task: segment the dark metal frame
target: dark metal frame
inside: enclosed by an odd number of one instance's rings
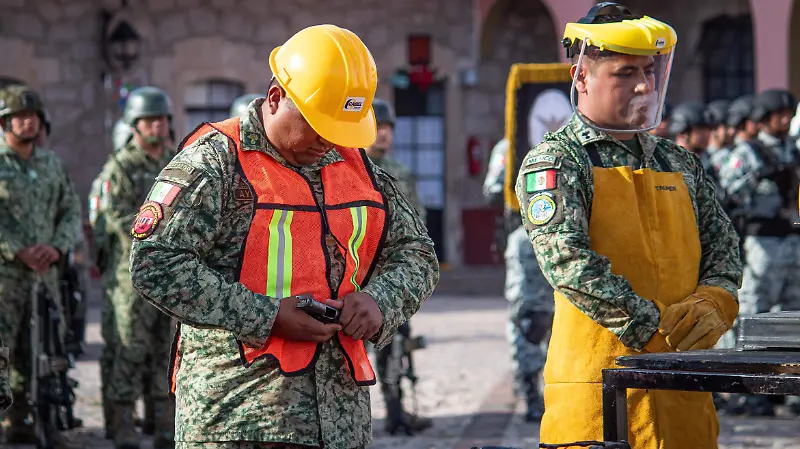
[[[764,363],[760,372],[751,371],[746,373],[736,372],[720,369],[713,371],[698,371],[675,369],[661,369],[635,368],[603,369],[603,382],[602,393],[603,403],[603,438],[606,443],[625,442],[628,434],[627,411],[627,389],[647,389],[704,392],[720,392],[774,395],[800,395],[800,374],[776,373],[779,364],[772,365]]]

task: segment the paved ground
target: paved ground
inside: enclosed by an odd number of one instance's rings
[[[435,418],[435,427],[413,437],[387,435],[383,429],[385,412],[378,387],[373,388],[374,448],[433,449],[466,449],[478,445],[507,445],[519,448],[538,448],[538,426],[525,423],[521,416],[521,406],[511,395],[511,367],[504,336],[505,302],[502,298],[451,296],[434,296],[412,320],[413,332],[427,337],[428,347],[418,352],[415,359],[420,380],[417,385],[418,407],[421,413]],[[99,378],[96,360],[101,348],[98,320],[99,310],[94,306],[90,312],[90,324],[87,335],[87,353],[79,363],[75,373],[81,384],[78,393],[78,415],[85,420],[86,428],[81,433],[85,438],[87,448],[110,449],[113,445],[101,438],[102,419],[99,398]],[[720,447],[724,449],[756,448],[785,449],[800,449],[800,429],[796,420],[767,419],[762,420],[723,418]],[[152,447],[149,439],[144,439],[143,449]],[[13,446],[20,449],[26,446]]]

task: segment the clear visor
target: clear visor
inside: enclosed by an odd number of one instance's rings
[[[648,131],[657,127],[661,121],[674,51],[674,47],[663,54],[642,56],[617,53],[586,45],[586,40],[583,40],[571,88],[570,99],[573,110],[584,123],[596,129],[606,132],[619,133]],[[601,83],[610,83],[607,89],[592,89],[592,80],[597,87],[598,78]],[[579,97],[583,97],[584,104],[578,109]]]

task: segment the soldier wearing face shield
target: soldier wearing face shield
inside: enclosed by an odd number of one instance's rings
[[[659,125],[677,35],[669,25],[646,16],[637,16],[620,4],[606,2],[595,5],[583,19],[566,25],[563,43],[573,61],[572,102],[575,114],[568,125],[550,134],[527,155],[516,184],[522,219],[545,276],[555,290],[555,315],[544,373],[545,412],[541,424],[541,443],[558,444],[602,439],[602,369],[614,367],[617,356],[654,352],[682,351],[711,348],[732,324],[738,311],[737,293],[741,280],[741,263],[737,252],[738,236],[716,199],[714,189],[697,157],[674,143],[647,133]],[[630,447],[670,449],[715,446],[719,428],[711,394],[652,390],[629,390]],[[659,227],[651,226],[652,217],[659,217]]]

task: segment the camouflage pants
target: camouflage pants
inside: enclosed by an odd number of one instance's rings
[[[528,395],[533,393],[537,393],[541,394],[540,387],[544,385],[539,378],[546,359],[547,351],[549,340],[549,331],[545,331],[546,336],[540,343],[536,344],[529,341],[522,333],[517,325],[510,321],[507,324],[507,336],[514,368],[516,386],[518,395],[527,399]]]
[[[109,296],[107,305],[110,310],[104,314],[104,319],[109,329],[103,334],[112,341],[109,349],[108,341],[104,357],[113,358],[108,374],[108,398],[113,401],[135,402],[148,388],[153,397],[165,398],[168,394],[168,375],[170,347],[173,330],[170,317],[161,312],[133,291],[126,265],[117,269],[116,281],[108,291]],[[147,376],[149,385],[144,386]]]
[[[27,401],[25,397],[30,381],[31,360],[30,327],[32,290],[35,283],[35,274],[26,270],[0,265],[0,338],[9,349],[10,357],[10,382],[14,398],[14,403],[8,411],[13,422],[19,421],[27,415]],[[51,294],[55,295],[57,304],[61,304],[58,295],[57,271],[53,268],[43,275],[43,279],[49,287]],[[61,314],[64,320],[62,307]]]

